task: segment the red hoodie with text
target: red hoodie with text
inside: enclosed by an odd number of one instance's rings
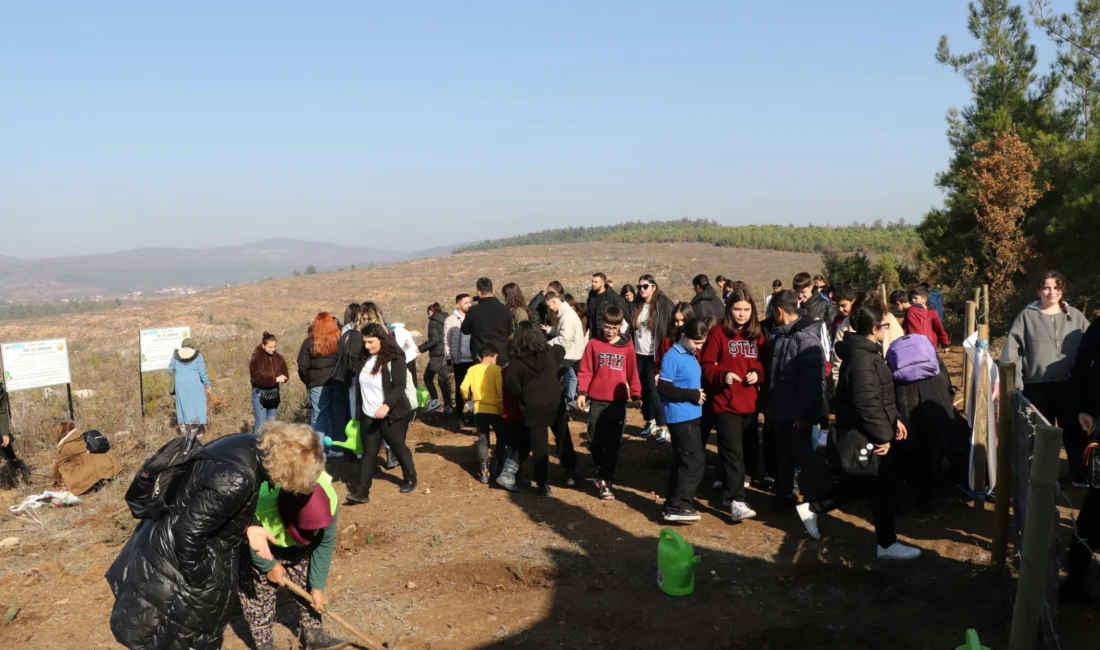
[[[907,335],[916,334],[925,335],[934,345],[938,344],[944,347],[950,347],[950,338],[941,321],[937,312],[921,305],[912,305],[906,313],[903,323],[903,329]]]
[[[629,340],[620,336],[615,344],[595,338],[589,341],[582,356],[578,373],[578,394],[585,394],[591,399],[606,402],[628,401],[632,398],[639,398],[641,394],[641,385],[637,367],[636,356]]]
[[[754,414],[756,410],[758,392],[764,381],[764,367],[762,359],[766,341],[763,335],[753,339],[746,339],[739,330],[733,338],[727,335],[722,326],[718,325],[711,330],[702,349],[700,360],[704,378],[711,387],[712,392],[707,395],[715,413]],[[724,377],[729,371],[743,380],[730,385],[724,384]],[[748,385],[744,380],[749,371],[756,371],[758,378],[756,385]]]

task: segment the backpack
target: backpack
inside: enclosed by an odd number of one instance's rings
[[[89,430],[82,435],[88,452],[94,454],[107,453],[110,449],[110,445],[108,440],[102,433],[97,430]]]
[[[910,383],[937,376],[940,372],[939,360],[931,341],[924,335],[917,334],[905,336],[892,342],[886,356],[886,360],[895,381],[902,383]]]
[[[166,505],[167,496],[177,481],[185,474],[189,464],[198,458],[203,448],[196,435],[178,436],[170,441],[145,461],[125,494],[125,499],[134,518],[156,520],[162,515]]]

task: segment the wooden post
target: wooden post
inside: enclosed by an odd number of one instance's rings
[[[1047,573],[1047,562],[1054,533],[1056,508],[1055,501],[1057,473],[1062,442],[1061,429],[1040,424],[1036,427],[1033,457],[1030,476],[1023,544],[1009,643],[1009,650],[1034,650],[1042,611]]]
[[[1015,441],[1012,432],[1014,418],[1013,403],[1013,395],[1016,389],[1015,382],[1015,363],[999,364],[999,407],[997,433],[997,472],[995,488],[995,506],[992,535],[991,566],[995,568],[1003,568],[1006,562],[1010,520],[1010,498],[1012,491],[1012,479],[1011,460]]]
[[[969,406],[973,369],[968,356],[964,354],[963,361],[963,409],[965,413]],[[965,341],[975,329],[976,305],[973,301],[966,302],[966,315],[964,337]]]
[[[988,326],[991,321],[991,317],[989,305],[989,284],[982,284],[982,299],[980,305],[982,316],[982,321],[987,327],[987,332],[984,340],[988,341]]]
[[[892,310],[892,306],[889,301],[888,297],[887,288],[885,284],[880,284],[880,293],[882,297],[883,302],[887,307],[888,311]]]
[[[988,351],[979,354],[979,363],[970,371],[978,373],[978,387],[974,397],[974,442],[973,446],[974,482],[973,488],[976,494],[981,495],[985,493],[989,487],[988,464],[988,401],[987,396],[990,390],[989,375],[983,362]],[[975,507],[984,507],[984,498],[979,497],[974,500]]]

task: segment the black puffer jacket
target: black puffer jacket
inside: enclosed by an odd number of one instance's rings
[[[313,337],[309,336],[303,342],[297,358],[298,374],[301,381],[306,384],[307,388],[313,388],[322,386],[330,382],[341,380],[334,375],[339,357],[339,350],[330,355],[320,356],[313,356]]]
[[[705,319],[711,316],[721,322],[724,312],[724,303],[722,299],[717,296],[713,288],[708,286],[692,298],[690,302],[696,318]]]
[[[794,323],[777,327],[772,338],[766,347],[766,383],[760,398],[766,406],[769,422],[784,425],[800,422],[810,424],[818,422],[824,412],[825,377],[824,370],[825,356],[821,340],[821,322],[802,317]]]
[[[445,349],[444,332],[445,324],[448,314],[441,312],[435,314],[429,319],[428,328],[428,339],[418,347],[420,353],[427,352],[430,358],[441,358],[445,356]]]
[[[155,521],[142,519],[105,576],[116,598],[109,624],[117,641],[131,650],[213,650],[222,647],[222,635],[237,597],[238,565],[246,527],[254,520],[259,485],[264,476],[252,434],[235,434],[218,439],[199,452],[199,458],[192,463],[169,498],[167,514]]]
[[[890,369],[882,355],[881,346],[865,337],[852,333],[837,344],[837,354],[843,362],[841,368],[834,400],[836,411],[836,424],[838,431],[860,431],[867,439],[879,444],[887,443],[893,440],[897,423],[900,417],[896,404],[894,383]]]
[[[626,315],[628,311],[625,300],[608,286],[602,294],[598,294],[593,291],[589,291],[587,303],[587,319],[588,331],[591,337],[598,337],[602,335],[602,324],[603,316],[609,307],[618,306]]]
[[[409,372],[403,356],[394,359],[381,369],[382,384],[385,395],[383,403],[389,406],[389,412],[385,419],[390,422],[396,422],[411,414],[413,409],[405,392]],[[369,354],[354,362],[354,374],[354,412],[358,414],[359,419],[373,418],[373,413],[362,413],[362,394],[359,380],[359,376],[369,359]]]
[[[545,295],[544,291],[539,291],[531,300],[528,306],[529,316],[529,320],[537,327],[543,324],[550,325],[550,321],[548,308],[545,302]]]
[[[534,355],[527,355],[512,359],[508,367],[506,390],[519,400],[524,424],[528,426],[551,426],[556,422],[562,405],[562,395],[561,384],[558,377],[558,369],[564,360],[565,350],[559,346],[552,346]]]
[[[799,312],[800,316],[819,320],[831,327],[838,313],[837,306],[815,289],[810,298],[799,307]]]

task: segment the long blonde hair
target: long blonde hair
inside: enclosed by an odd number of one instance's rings
[[[260,451],[261,462],[272,482],[281,489],[298,494],[308,494],[312,492],[323,469],[325,460],[321,441],[318,435],[309,425],[289,423],[277,421],[268,421],[263,424],[258,432],[257,446]]]

